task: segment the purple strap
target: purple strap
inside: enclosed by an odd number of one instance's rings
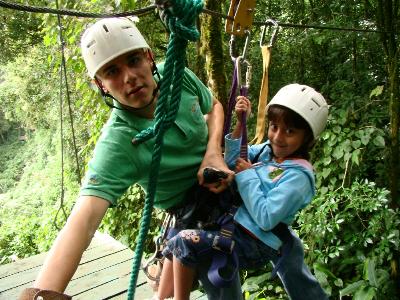
[[[213,285],[220,288],[226,287],[230,285],[237,273],[239,264],[237,254],[234,250],[235,243],[232,237],[235,227],[233,220],[235,214],[238,207],[232,205],[228,213],[222,216],[221,217],[218,222],[221,227],[219,234],[215,236],[212,247],[214,251],[213,250],[212,262],[208,272],[208,278]],[[230,276],[226,277],[221,275],[220,271],[226,266],[228,261],[228,257],[232,258],[230,273]]]
[[[247,125],[247,119],[246,112],[243,112],[241,117],[242,125],[242,135],[240,151],[240,158],[242,158],[246,160],[248,159],[248,145],[247,128],[246,123]],[[241,86],[240,89],[240,95],[243,96],[247,97],[248,95],[248,90],[247,86]]]
[[[232,266],[234,270],[231,270],[230,276],[226,277],[221,277],[220,270],[224,268],[227,264],[228,254],[221,251],[214,251],[212,262],[211,266],[208,272],[208,278],[213,285],[219,288],[223,288],[230,285],[237,274],[238,268],[238,258],[235,252],[229,255],[233,260]]]
[[[224,123],[223,135],[221,143],[223,147],[225,143],[225,136],[229,133],[231,125],[232,114],[236,101],[236,93],[238,85],[237,72],[238,74],[237,64],[236,62],[238,58],[236,58],[232,60],[234,64],[234,70],[232,78],[232,83],[230,93],[226,115]]]

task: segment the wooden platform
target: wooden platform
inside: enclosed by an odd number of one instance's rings
[[[132,265],[133,251],[128,248],[107,235],[97,233],[88,248],[84,253],[78,269],[67,288],[66,293],[72,296],[74,300],[121,299],[127,299],[127,293]],[[16,300],[21,290],[27,287],[31,287],[38,273],[47,253],[43,253],[16,262],[0,266],[0,300]],[[135,299],[141,300],[150,299],[154,293],[151,288],[147,283],[146,278],[144,274],[140,271],[135,292]],[[206,299],[197,291],[192,293],[191,299]]]

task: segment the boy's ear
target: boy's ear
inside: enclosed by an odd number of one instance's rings
[[[147,56],[150,60],[154,62],[154,54],[149,48],[147,51]]]
[[[104,86],[101,81],[102,80],[97,79],[99,78],[95,78],[92,80],[92,84],[93,82],[102,92],[107,94],[108,92],[108,91]]]
[[[147,51],[146,55],[150,62],[151,62],[152,70],[153,71],[155,70],[156,66],[156,64],[154,60],[154,54],[151,50],[147,50]]]

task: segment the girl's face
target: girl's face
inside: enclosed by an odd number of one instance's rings
[[[270,121],[268,131],[268,138],[271,144],[274,155],[277,158],[284,158],[289,157],[301,147],[304,141],[305,137],[305,129],[301,129],[289,127],[281,119],[277,121]]]

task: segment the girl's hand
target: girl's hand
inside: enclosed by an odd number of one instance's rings
[[[236,162],[235,172],[238,173],[242,171],[246,170],[252,167],[252,165],[249,161],[242,158],[238,158]]]
[[[249,117],[251,113],[251,104],[248,98],[247,98],[243,96],[238,96],[237,99],[235,107],[235,112],[239,120],[241,121],[243,112],[246,112],[246,116]]]

